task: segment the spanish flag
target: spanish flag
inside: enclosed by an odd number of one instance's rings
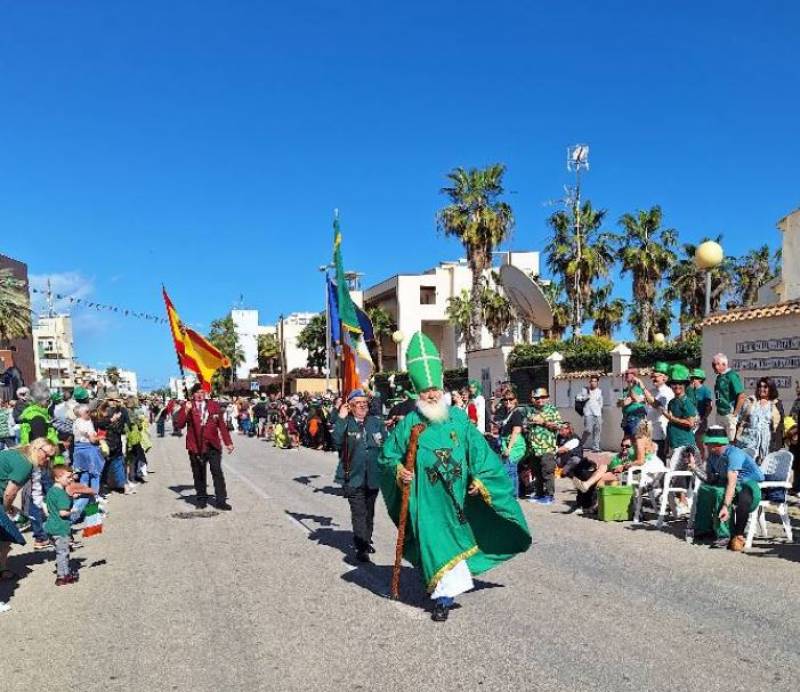
[[[165,289],[161,287],[171,330],[174,345],[180,364],[187,369],[197,374],[203,388],[207,392],[211,390],[211,380],[216,370],[230,367],[230,361],[220,351],[197,332],[185,326],[181,321]]]

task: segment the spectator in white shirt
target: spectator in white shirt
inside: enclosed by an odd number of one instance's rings
[[[644,389],[645,399],[648,405],[647,410],[647,417],[652,425],[652,441],[656,445],[658,458],[665,462],[666,446],[666,435],[668,420],[663,414],[667,409],[669,402],[675,396],[672,390],[667,384],[669,373],[669,366],[662,362],[656,362],[651,377],[653,385],[651,390]]]
[[[586,450],[596,452],[601,451],[602,416],[603,400],[602,391],[599,386],[599,377],[595,375],[590,377],[588,388],[584,388],[580,398],[585,402],[583,411],[584,425],[583,446]]]

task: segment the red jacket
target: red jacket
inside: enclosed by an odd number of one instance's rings
[[[200,409],[196,402],[193,402],[191,412],[188,416],[185,409],[181,407],[178,413],[176,422],[179,430],[187,426],[186,449],[191,453],[202,453],[210,447],[221,451],[223,443],[228,447],[233,444],[221,410],[218,404],[213,401],[205,401],[206,419],[204,426],[202,422]]]

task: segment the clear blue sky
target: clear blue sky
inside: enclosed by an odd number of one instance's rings
[[[330,255],[332,209],[341,208],[347,267],[365,272],[367,285],[395,273],[417,271],[462,254],[457,242],[437,236],[434,221],[445,173],[453,167],[504,162],[517,225],[511,247],[541,249],[546,239],[545,221],[566,182],[565,146],[589,142],[592,167],[583,189],[597,207],[607,208],[612,225],[622,213],[659,203],[685,242],[722,231],[728,254],[739,254],[759,243],[779,244],[775,221],[800,204],[800,84],[797,48],[800,4],[784,1],[740,2],[339,2],[280,3],[186,0],[0,2],[0,251],[27,262],[32,275],[54,275],[57,285],[100,302],[160,313],[160,282],[165,281],[184,319],[203,328],[230,308],[241,296],[269,322],[281,312],[321,309],[319,267]],[[75,309],[77,354],[92,364],[114,363],[137,369],[147,385],[160,383],[175,370],[165,327]],[[630,292],[626,278],[617,283],[621,294]]]

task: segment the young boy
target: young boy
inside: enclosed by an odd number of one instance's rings
[[[65,489],[73,480],[72,470],[66,466],[55,466],[53,470],[53,484],[47,493],[45,501],[48,514],[48,518],[44,525],[45,530],[53,539],[55,545],[57,573],[56,586],[60,586],[73,583],[78,579],[77,573],[70,571],[70,549],[71,525],[70,518],[71,500]]]

